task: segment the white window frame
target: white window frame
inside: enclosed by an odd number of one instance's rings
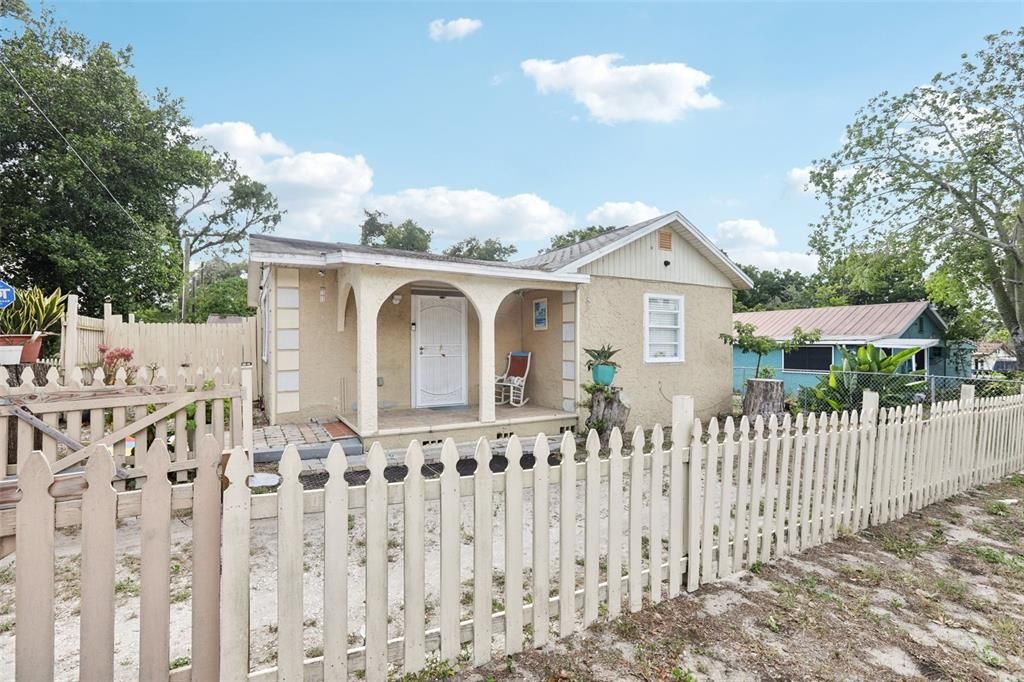
[[[682,295],[649,292],[644,294],[643,323],[644,355],[644,361],[649,364],[658,363],[681,363],[685,361],[685,301]],[[677,300],[679,306],[678,345],[678,356],[672,357],[651,357],[650,352],[650,301],[653,298]],[[672,327],[663,327],[667,329]]]

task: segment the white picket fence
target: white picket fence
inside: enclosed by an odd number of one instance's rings
[[[400,482],[386,481],[384,451],[375,443],[368,456],[367,484],[351,487],[344,479],[347,463],[340,446],[333,446],[326,465],[331,478],[323,490],[302,490],[299,453],[290,446],[279,465],[282,482],[275,492],[256,494],[247,486],[252,467],[243,449],[235,448],[225,463],[223,499],[216,469],[218,444],[208,436],[199,449],[200,466],[194,486],[192,666],[168,672],[168,512],[173,503],[166,452],[159,444],[149,452],[140,500],[143,530],[140,679],[339,680],[362,669],[367,680],[385,680],[388,674],[422,670],[431,656],[455,660],[468,644],[468,657],[476,664],[566,635],[626,609],[633,611],[761,562],[829,541],[839,533],[876,525],[1024,467],[1024,395],[974,400],[967,386],[960,402],[875,411],[870,394],[864,418],[856,413],[704,424],[692,419],[692,399],[675,398],[671,444],[658,424],[648,438],[638,427],[627,450],[616,430],[605,454],[593,432],[579,458],[572,434],[563,436],[559,464],[548,465],[548,439],[539,436],[533,445],[536,464],[524,470],[518,438],[508,441],[505,471],[491,472],[491,446],[482,438],[476,448],[477,469],[472,476],[459,476],[455,443],[444,442],[440,478],[422,476],[423,451],[414,441],[407,450],[408,475]],[[53,499],[47,491],[51,477],[46,457],[34,455],[23,471],[23,496],[18,505],[17,608],[17,679],[44,679],[53,668]],[[112,503],[110,456],[100,448],[90,455],[90,498],[82,501],[83,585],[81,625],[83,679],[108,679],[112,663],[112,530],[118,511]],[[277,666],[252,671],[250,664],[251,531],[254,520],[277,518]],[[322,594],[306,595],[304,526],[310,514],[323,514]],[[472,499],[472,618],[461,616],[463,497]],[[304,646],[304,604],[310,596],[323,601],[322,653],[309,657]],[[351,647],[350,596],[354,574],[363,583],[365,642]],[[356,510],[366,518],[364,567],[356,567],[347,519]],[[434,625],[425,607],[428,572],[439,576],[439,612]],[[439,552],[425,549],[427,514],[437,514]],[[389,550],[401,545],[402,579],[389,576]],[[388,622],[392,596],[402,602],[401,628]],[[401,528],[389,526],[388,506],[401,508]],[[503,572],[503,588],[495,580],[495,563]],[[503,547],[495,543],[495,529],[502,530]],[[503,596],[500,610],[491,600]]]

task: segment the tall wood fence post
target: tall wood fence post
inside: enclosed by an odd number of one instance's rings
[[[66,301],[66,305],[63,332],[61,342],[61,366],[67,371],[74,367],[78,366],[79,360],[78,354],[80,342],[79,337],[79,299],[77,294],[69,294]]]
[[[876,391],[865,390],[863,393],[861,414],[862,422],[869,421],[876,424],[879,411],[879,395]]]
[[[958,488],[962,489],[977,482],[976,478],[985,462],[979,455],[984,456],[984,453],[979,450],[975,434],[974,406],[975,402],[975,385],[963,383],[961,387],[959,406],[962,415],[960,423],[961,427],[958,462],[960,483]]]
[[[668,592],[670,598],[677,596],[682,588],[683,574],[683,558],[688,555],[688,534],[686,530],[689,525],[689,501],[686,497],[689,488],[690,446],[693,431],[694,411],[694,401],[692,396],[674,396],[672,403],[672,415],[670,477],[669,585]]]
[[[244,361],[241,368],[241,381],[242,393],[241,397],[242,429],[242,446],[249,457],[251,463],[254,437],[253,432],[253,363]]]
[[[103,343],[111,347],[115,346],[114,336],[119,319],[115,318],[112,309],[112,303],[108,301],[103,304]]]

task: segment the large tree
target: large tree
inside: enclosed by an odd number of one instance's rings
[[[208,146],[194,149],[194,176],[175,198],[176,217],[174,228],[178,236],[185,241],[185,248],[193,259],[202,254],[237,255],[243,253],[248,235],[254,231],[264,233],[273,231],[280,222],[284,212],[279,208],[277,200],[265,185],[240,172],[234,159]]]
[[[414,220],[408,219],[397,225],[387,221],[387,215],[381,211],[372,211],[364,210],[365,219],[361,226],[361,245],[412,251],[429,252],[433,232],[420,227]]]
[[[133,310],[141,303],[165,303],[172,300],[181,280],[181,256],[173,226],[172,198],[194,173],[195,156],[182,103],[160,90],[151,99],[142,92],[131,72],[131,48],[115,50],[105,43],[96,44],[56,22],[47,8],[32,16],[20,5],[5,5],[5,21],[0,34],[0,276],[18,285],[82,292],[85,310],[97,313],[108,296],[119,310]],[[99,181],[72,150],[72,146],[91,167]],[[43,112],[66,138],[66,143],[45,118]]]
[[[550,241],[550,246],[541,252],[549,252],[575,244],[592,238],[618,228],[614,226],[591,225],[585,227],[573,229],[561,234],[553,236]]]
[[[831,157],[815,162],[810,180],[826,204],[826,214],[815,227],[811,244],[826,266],[844,258],[852,245],[903,235],[918,242],[927,263],[935,264],[965,282],[983,282],[1011,339],[1020,362],[1024,364],[1024,32],[1023,28],[986,37],[986,46],[973,56],[963,55],[961,67],[952,73],[938,73],[929,83],[902,94],[883,93],[870,100],[847,128],[845,143]]]
[[[740,265],[741,269],[750,277],[754,284],[753,289],[737,291],[734,302],[734,310],[738,312],[756,310],[771,310],[789,308],[810,307],[814,304],[810,297],[810,278],[795,270],[761,269],[751,265]]]
[[[469,237],[458,242],[454,243],[444,250],[444,255],[454,257],[493,261],[506,261],[517,252],[517,247],[510,243],[505,243],[495,237],[482,240],[475,237]]]

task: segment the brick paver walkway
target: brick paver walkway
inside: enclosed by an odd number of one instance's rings
[[[259,449],[282,448],[288,445],[309,445],[321,443],[328,443],[332,441],[332,437],[322,425],[314,423],[306,424],[293,424],[259,427],[254,429],[254,448]]]

